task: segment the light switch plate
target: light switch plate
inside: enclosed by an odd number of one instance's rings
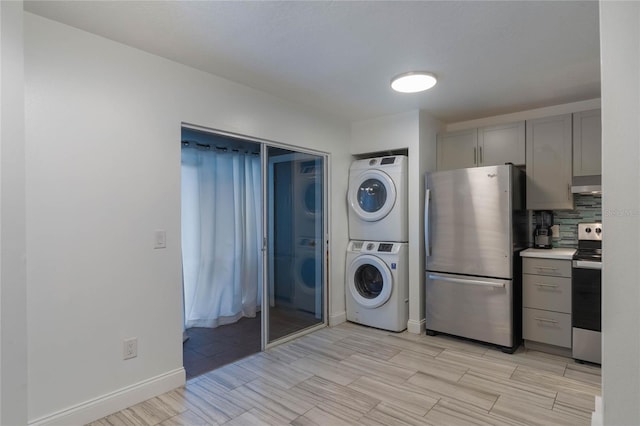
[[[555,224],[557,225],[553,225],[551,229],[552,231],[552,239],[555,240],[559,240],[560,238],[560,230],[559,225]]]

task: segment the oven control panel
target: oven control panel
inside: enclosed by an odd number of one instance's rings
[[[602,223],[578,223],[578,240],[587,240],[602,241]]]

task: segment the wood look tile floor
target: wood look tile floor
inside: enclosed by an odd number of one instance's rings
[[[487,346],[445,336],[431,336],[387,332],[348,323],[331,328],[327,328],[261,353],[253,355],[188,381],[185,386],[93,422],[90,426],[123,425],[300,425],[548,425],[589,425],[596,395],[601,395],[600,367],[577,364],[571,359],[520,348],[515,354],[509,355]]]

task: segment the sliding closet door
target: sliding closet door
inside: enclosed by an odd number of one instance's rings
[[[266,281],[263,307],[265,318],[264,342],[266,346],[277,340],[292,336],[304,330],[325,324],[326,288],[326,276],[325,215],[326,207],[325,184],[325,157],[265,145],[264,150],[266,204],[265,233]]]

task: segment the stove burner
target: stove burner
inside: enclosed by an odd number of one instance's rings
[[[573,259],[574,260],[581,260],[588,261],[601,262],[602,257],[601,253],[587,252],[581,252],[579,251],[574,254]]]

